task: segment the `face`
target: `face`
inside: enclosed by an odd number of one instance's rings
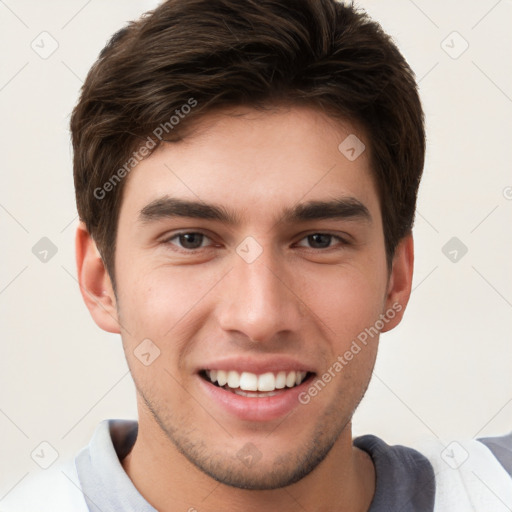
[[[348,123],[341,124],[310,108],[297,108],[261,112],[237,108],[237,116],[220,113],[204,117],[193,134],[181,142],[165,144],[132,171],[126,184],[119,219],[115,262],[117,291],[116,306],[125,352],[138,393],[139,412],[194,465],[217,480],[237,488],[274,489],[295,482],[315,468],[350,427],[351,418],[368,385],[376,354],[378,334],[367,335],[387,328],[382,316],[391,308],[380,204],[369,166],[368,149],[354,160],[337,148],[351,133],[364,142],[366,136]]]

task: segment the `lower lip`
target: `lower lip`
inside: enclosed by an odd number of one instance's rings
[[[298,398],[301,392],[305,390],[309,384],[311,377],[309,377],[299,385],[292,388],[286,388],[274,396],[264,397],[245,397],[224,389],[213,384],[198,375],[201,387],[209,397],[217,403],[226,411],[242,420],[249,421],[269,421],[281,418],[287,415],[295,408],[301,405]]]

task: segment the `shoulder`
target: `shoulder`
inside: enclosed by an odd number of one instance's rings
[[[427,458],[417,450],[403,445],[389,445],[381,439],[373,435],[365,435],[354,439],[354,446],[367,452],[372,458],[376,474],[376,483],[374,497],[370,511],[385,510],[416,511],[432,511],[435,497],[435,476],[432,466]]]
[[[416,449],[426,457],[433,466],[436,482],[435,512],[477,510],[508,511],[512,509],[512,479],[510,473],[510,458],[512,454],[512,435],[493,438],[486,438],[485,442],[473,439],[460,439],[445,443],[438,440],[423,441],[417,444]]]
[[[74,461],[69,460],[51,468],[26,475],[0,502],[0,512],[57,512],[62,511],[87,512],[88,510],[81,488]]]
[[[504,512],[512,510],[512,434],[505,436],[481,439],[469,439],[446,442],[436,439],[423,440],[406,446],[400,445],[390,446],[376,436],[368,435],[354,439],[354,445],[370,453],[373,460],[377,477],[373,510],[416,510],[440,512],[454,512],[481,511]]]
[[[483,438],[477,439],[482,443],[490,450],[507,472],[508,474],[512,476],[512,431],[511,433],[501,436]]]

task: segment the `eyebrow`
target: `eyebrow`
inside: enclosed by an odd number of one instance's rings
[[[235,225],[240,224],[242,219],[237,213],[219,205],[165,196],[152,201],[140,210],[138,221],[142,223],[154,222],[163,219],[179,217],[220,221],[228,225]],[[305,222],[310,220],[347,219],[361,220],[368,223],[372,223],[372,217],[367,207],[357,199],[353,197],[343,197],[330,200],[316,200],[297,204],[292,207],[287,208],[277,217],[276,222],[293,223]]]

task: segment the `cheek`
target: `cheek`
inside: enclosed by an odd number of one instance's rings
[[[201,304],[208,294],[222,279],[223,273],[211,268],[200,269],[196,266],[183,266],[179,267],[163,266],[144,268],[143,262],[140,266],[134,261],[132,267],[120,274],[119,305],[124,325],[134,338],[146,337],[156,340],[163,340],[171,336],[175,339],[177,334],[192,316],[197,320],[197,315],[201,314]]]
[[[377,272],[371,273],[368,268],[344,267],[340,266],[330,268],[303,276],[304,281],[299,289],[305,290],[307,294],[305,301],[327,327],[327,335],[341,345],[351,342],[360,332],[374,324],[382,310],[383,300],[386,283],[382,275]]]

